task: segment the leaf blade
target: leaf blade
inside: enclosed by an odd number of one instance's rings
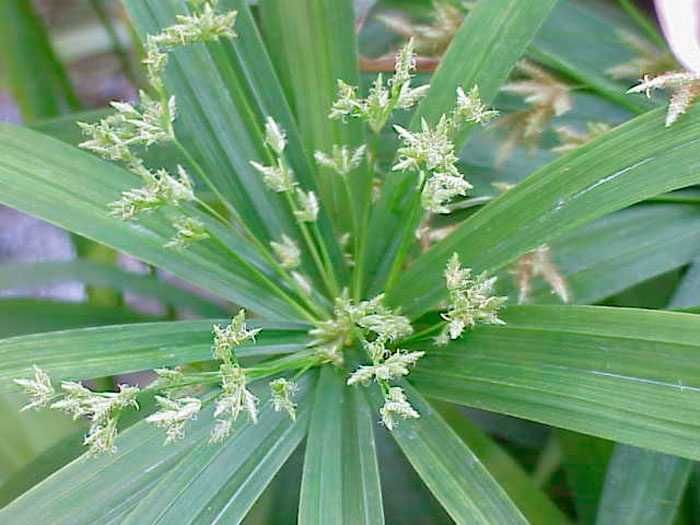
[[[0,340],[0,353],[5,364],[0,372],[0,390],[16,389],[11,380],[31,375],[31,367],[35,364],[51,375],[53,379],[82,379],[107,376],[123,372],[131,372],[211,359],[211,326],[218,320],[204,320],[137,324],[80,329],[23,336]],[[241,357],[270,355],[295,352],[306,346],[306,329],[301,325],[270,324],[251,321],[250,325],[262,328],[257,344],[242,345],[236,353]]]
[[[618,308],[529,306],[509,308],[505,315],[506,326],[480,328],[470,333],[467,338],[443,351],[430,351],[411,375],[414,384],[425,394],[446,400],[541,422],[563,428],[690,458],[700,457],[696,439],[700,429],[694,422],[697,409],[694,401],[699,395],[700,371],[696,368],[698,315]]]
[[[417,419],[402,421],[392,431],[392,435],[428,488],[457,523],[480,523],[484,524],[501,523],[524,524],[528,522],[502,488],[489,473],[476,456],[421,395],[418,391],[408,385],[404,384],[409,399],[421,416]],[[382,397],[377,388],[372,388],[370,394],[376,409],[382,405]]]
[[[387,300],[392,304],[401,304],[409,316],[416,316],[425,312],[445,295],[441,272],[448,258],[456,251],[466,265],[478,271],[495,271],[519,255],[555,237],[608,213],[661,193],[693,184],[699,181],[695,148],[700,112],[694,111],[682,124],[668,131],[663,124],[663,110],[656,110],[634,119],[571,153],[560,158],[538,170],[515,188],[507,192],[462,223],[452,235],[418,258],[388,294]]]

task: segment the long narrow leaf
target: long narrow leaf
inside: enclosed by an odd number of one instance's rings
[[[309,524],[342,523],[365,524],[382,524],[384,520],[377,462],[372,425],[372,413],[361,392],[347,390],[344,375],[333,369],[325,368],[321,373],[321,378],[318,385],[307,442],[299,510],[299,523]]]
[[[264,489],[304,437],[309,417],[309,404],[310,377],[302,380],[296,398],[300,406],[296,421],[292,423],[286,413],[274,412],[267,395],[261,399],[263,405],[257,424],[240,426],[222,445],[208,445],[205,437],[143,497],[122,523],[127,524],[140,524],[240,523]]]
[[[402,276],[388,298],[392,304],[401,304],[409,315],[417,316],[431,308],[446,294],[442,278],[442,271],[449,257],[456,252],[461,256],[464,263],[477,271],[498,269],[522,253],[605,214],[661,193],[700,182],[700,157],[697,153],[697,133],[700,126],[700,111],[695,110],[670,130],[663,125],[663,110],[650,112],[619,127],[611,132],[540,169],[520,184],[466,220],[453,234],[420,257]]]
[[[505,317],[507,326],[478,328],[445,349],[429,352],[411,376],[418,388],[426,394],[454,402],[529,419],[555,426],[689,458],[700,458],[697,442],[700,433],[698,418],[700,391],[700,369],[697,365],[697,355],[700,350],[697,334],[700,329],[700,317],[688,314],[618,308],[529,306],[510,308]]]
[[[450,111],[455,103],[456,89],[461,86],[468,90],[474,85],[478,85],[483,100],[488,104],[493,100],[515,64],[521,57],[537,31],[548,15],[557,0],[491,0],[487,2],[480,2],[469,15],[451,44],[432,80],[429,93],[419,106],[411,124],[415,128],[419,126],[422,117],[435,124],[441,115]],[[416,219],[407,217],[408,211],[416,204],[410,193],[415,192],[416,179],[414,175],[391,174],[387,177],[381,199],[372,215],[366,265],[371,273],[369,281],[375,292],[381,288],[407,232],[411,234],[417,225]],[[456,143],[458,151],[467,139],[469,130],[467,128]]]
[[[678,512],[692,468],[693,462],[686,459],[624,445],[617,445],[608,467],[608,471],[597,517],[596,525],[670,525]]]
[[[299,318],[289,303],[280,299],[252,273],[239,264],[232,263],[231,254],[212,241],[202,241],[181,252],[165,249],[164,245],[175,232],[163,213],[154,213],[135,224],[122,221],[109,214],[108,204],[118,199],[120,192],[140,185],[137,177],[117,167],[55,140],[26,129],[0,125],[0,202],[41,218],[81,235],[104,243],[171,272],[175,275],[214,293],[269,317]],[[245,241],[230,230],[218,227],[217,232],[240,256],[251,258],[250,249]]]
[[[0,374],[0,391],[14,388],[11,379],[31,376],[31,367],[35,364],[46,371],[56,379],[84,379],[206,360],[211,359],[212,324],[218,321],[206,320],[139,324],[82,329],[23,336],[0,340],[0,354],[3,364]],[[304,326],[250,322],[264,329],[259,335],[257,344],[241,346],[237,352],[240,357],[270,355],[294,352],[304,347],[306,336]]]
[[[30,2],[22,0],[4,0],[0,5],[0,55],[3,65],[3,72],[7,77],[8,85],[25,121],[55,117],[69,110],[75,111],[79,104],[64,68],[52,48],[46,27]]]
[[[452,428],[479,459],[487,470],[502,487],[527,519],[530,524],[535,525],[565,524],[569,521],[564,515],[541,490],[532,479],[512,457],[492,439],[474,424],[456,407],[446,404],[437,407],[440,413],[447,423]]]
[[[185,290],[159,280],[153,277],[125,271],[114,266],[96,263],[84,260],[74,260],[70,261],[50,261],[27,264],[23,263],[0,265],[0,289],[20,288],[27,289],[68,282],[78,282],[88,285],[104,287],[123,292],[127,291],[160,300],[165,304],[184,308],[207,317],[223,316],[227,312],[221,307]]]
[[[402,421],[391,433],[404,453],[426,485],[456,523],[491,524],[495,523],[524,524],[528,522],[476,456],[433,408],[414,388],[404,384],[409,399],[421,416],[417,419]],[[370,392],[376,409],[381,406],[382,400],[378,389],[373,388]]]

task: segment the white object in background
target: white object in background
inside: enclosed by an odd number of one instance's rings
[[[666,39],[677,60],[688,70],[694,73],[700,73],[700,0],[655,0],[656,9]]]

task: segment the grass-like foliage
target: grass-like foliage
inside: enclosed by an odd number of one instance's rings
[[[436,500],[426,504],[458,523],[502,524],[588,522],[597,514],[598,522],[671,523],[689,475],[689,459],[700,459],[700,318],[691,313],[590,305],[692,261],[698,228],[697,197],[688,187],[700,183],[700,112],[691,107],[699,82],[694,74],[653,69],[669,61],[620,11],[555,0],[483,0],[459,5],[437,1],[437,12],[418,22],[389,10],[371,18],[359,35],[362,53],[371,55],[378,31],[401,38],[373,59],[359,58],[351,0],[261,0],[253,9],[245,0],[124,0],[127,11],[143,42],[145,81],[138,103],[114,102],[110,110],[79,122],[84,136],[76,147],[24,127],[0,126],[0,202],[136,257],[216,296],[228,306],[89,263],[0,271],[0,282],[78,277],[118,289],[139,288],[167,303],[203,315],[203,320],[135,323],[33,334],[0,340],[2,391],[23,390],[29,400],[26,409],[63,412],[87,424],[80,458],[69,452],[49,476],[36,461],[42,480],[15,479],[26,491],[0,512],[0,521],[11,523],[200,523],[236,523],[267,510],[266,523],[409,523],[401,507],[407,467],[387,443],[392,439]],[[546,471],[560,447],[565,469],[581,476],[586,439],[599,446],[601,437],[618,443],[609,469],[640,469],[624,484],[611,471],[594,498],[575,492],[576,510],[558,508],[546,495]],[[566,430],[554,431],[532,477],[454,405],[478,408]],[[90,389],[80,381],[155,369],[151,384]],[[691,306],[698,282],[691,269],[675,288],[675,306]],[[672,89],[669,113],[634,94],[658,88]],[[674,472],[660,480],[660,497],[641,507],[653,469]],[[591,42],[562,39],[557,27],[585,23]],[[635,67],[653,74],[626,95]],[[501,418],[525,434],[532,424]],[[303,449],[303,465],[299,476],[294,451]],[[614,501],[630,511],[621,522]]]

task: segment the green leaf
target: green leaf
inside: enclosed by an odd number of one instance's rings
[[[700,305],[700,259],[696,258],[689,266],[682,280],[678,286],[669,304],[669,308],[688,308]]]
[[[502,448],[492,439],[471,422],[458,408],[448,404],[441,404],[436,406],[445,421],[459,436],[506,492],[523,514],[530,524],[535,525],[565,524],[569,521],[564,515],[538,487],[520,465]]]
[[[15,335],[45,332],[90,326],[96,326],[149,321],[154,318],[123,308],[98,306],[81,303],[62,302],[38,299],[2,299],[0,303],[0,337],[10,337]]]
[[[298,519],[299,523],[312,524],[340,523],[365,524],[384,524],[384,519],[379,474],[372,425],[374,417],[361,391],[346,388],[345,375],[330,367],[324,367],[318,384],[306,448]]]
[[[22,288],[29,289],[67,282],[78,282],[88,285],[107,287],[114,290],[132,292],[142,296],[153,297],[168,305],[184,308],[201,315],[211,317],[222,316],[227,313],[225,309],[190,292],[150,276],[125,271],[111,265],[95,263],[90,261],[77,259],[69,261],[51,261],[31,263],[20,263],[0,265],[0,289]]]
[[[266,188],[260,176],[248,163],[252,160],[268,162],[261,140],[263,122],[250,112],[250,106],[239,103],[248,96],[241,92],[241,100],[234,101],[226,82],[226,75],[235,73],[223,68],[216,55],[224,44],[217,43],[208,45],[201,44],[178,49],[171,53],[165,79],[169,92],[177,97],[178,117],[175,124],[176,133],[184,132],[189,138],[185,146],[203,168],[216,188],[237,211],[254,234],[268,241],[285,233],[296,238],[291,228],[291,214],[280,197]],[[124,5],[142,41],[149,34],[155,34],[175,23],[175,15],[187,13],[185,3],[180,1],[142,0],[126,0]]]
[[[73,428],[81,428],[66,435],[64,430],[56,432],[56,419],[58,414],[51,412],[38,412],[31,415],[40,425],[29,427],[34,432],[22,432],[20,437],[24,440],[39,435],[47,436],[47,429],[51,428],[50,438],[58,441],[38,454],[18,470],[11,472],[7,479],[0,484],[0,509],[77,457],[84,452],[83,442],[85,430],[80,424],[73,422]],[[3,426],[15,426],[14,422],[3,416]],[[21,405],[12,405],[12,409],[16,414],[20,409]],[[14,445],[10,452],[16,457],[18,448]]]
[[[435,410],[417,391],[408,385],[404,384],[408,399],[421,416],[417,419],[401,421],[391,433],[405,455],[433,494],[456,523],[492,524],[496,523],[523,524],[528,522],[502,488],[493,478],[479,459]],[[371,388],[369,393],[377,410],[382,404],[382,396],[377,388]]]
[[[686,459],[624,445],[617,445],[608,466],[607,475],[596,522],[597,525],[671,525],[679,509],[692,468],[693,462]]]
[[[0,511],[0,520],[18,524],[34,524],[50,515],[52,525],[85,525],[99,523],[121,522],[145,494],[152,487],[179,462],[186,453],[209,434],[213,419],[213,407],[210,402],[200,413],[198,419],[189,424],[185,438],[168,446],[163,446],[163,431],[143,420],[120,433],[116,443],[119,450],[114,454],[88,459],[82,456],[44,480]]]
[[[207,360],[211,360],[212,324],[227,321],[205,320],[138,324],[82,329],[23,336],[0,340],[0,354],[3,364],[0,374],[0,391],[17,388],[12,384],[12,379],[30,376],[32,365],[36,364],[57,380],[92,378]],[[306,346],[306,327],[299,325],[250,321],[250,325],[264,329],[257,338],[257,343],[244,345],[237,349],[237,355],[241,357],[271,355],[296,352]]]
[[[578,521],[582,525],[594,525],[599,503],[603,489],[606,471],[614,446],[612,442],[591,436],[563,430],[559,430],[553,433],[559,444],[562,455],[562,464],[568,486],[572,493]]]
[[[75,111],[79,104],[63,66],[52,49],[45,26],[30,2],[23,0],[5,0],[0,3],[0,58],[8,85],[25,121],[30,121],[57,116],[69,110]]]
[[[519,255],[545,242],[608,213],[661,193],[691,185],[700,181],[696,138],[700,124],[700,110],[692,110],[683,121],[668,130],[664,125],[664,111],[660,109],[634,119],[586,145],[539,169],[520,184],[480,210],[457,228],[454,233],[417,259],[388,294],[390,304],[400,304],[408,315],[415,317],[433,307],[446,293],[443,283],[442,272],[448,258],[455,252],[460,255],[464,264],[478,271],[495,271]]]
[[[174,230],[164,213],[154,212],[136,224],[123,221],[109,215],[108,204],[116,200],[122,191],[139,185],[138,177],[124,170],[55,140],[26,129],[0,124],[0,202],[127,253],[170,272],[183,279],[268,317],[299,319],[300,315],[268,285],[261,282],[258,276],[239,264],[232,264],[231,250],[265,270],[251,253],[248,243],[231,229],[220,227],[204,217],[200,217],[221,237],[224,246],[213,240],[202,241],[179,253],[162,247],[173,234]]]
[[[275,67],[296,117],[307,152],[319,150],[329,152],[334,144],[360,145],[363,140],[362,125],[357,121],[344,122],[327,118],[335,98],[338,78],[352,85],[358,85],[357,57],[353,5],[352,0],[300,0],[293,2],[282,0],[262,0],[259,4],[262,29]],[[330,170],[318,168],[318,183],[322,199],[341,232],[353,231],[352,213],[356,213],[356,220],[364,216],[364,210],[368,206],[372,180],[368,172],[352,174],[353,206],[351,207],[341,178]]]
[[[630,79],[628,83],[613,79],[607,71],[611,67],[625,63],[635,58],[635,51],[624,43],[623,37],[625,33],[642,38],[627,21],[622,13],[615,8],[598,2],[575,0],[566,0],[559,3],[535,39],[529,53],[530,57],[547,66],[565,75],[577,84],[589,89],[621,106],[637,113],[643,112],[654,106],[640,97],[630,97],[625,94],[634,79]]]
[[[491,0],[478,3],[467,18],[448,49],[431,81],[431,87],[426,97],[419,106],[411,123],[412,128],[419,126],[422,117],[435,124],[442,114],[450,111],[455,103],[457,87],[462,86],[467,89],[478,84],[481,98],[488,104],[493,100],[515,64],[522,55],[557,0]],[[392,173],[387,177],[381,198],[372,215],[368,249],[365,267],[374,273],[370,274],[371,291],[381,290],[396,256],[417,225],[419,217],[408,217],[409,210],[417,206],[415,198],[416,175]],[[457,152],[461,149],[471,128],[466,129],[456,142]]]
[[[274,412],[267,395],[261,397],[262,406],[257,424],[241,424],[222,445],[207,445],[207,438],[200,439],[180,461],[147,492],[121,524],[135,524],[240,523],[257,499],[304,437],[309,417],[309,404],[308,395],[311,382],[308,377],[300,381],[300,389],[296,396],[299,406],[296,422],[291,422],[286,412]]]
[[[700,457],[697,445],[700,427],[696,422],[700,395],[700,370],[697,366],[699,315],[618,308],[528,306],[508,308],[503,318],[508,325],[500,327],[480,327],[444,349],[429,351],[411,376],[414,383],[425,394],[449,401],[507,414],[617,441],[694,459]]]
[[[552,260],[566,280],[572,301],[579,304],[595,303],[644,281],[685,265],[697,255],[700,242],[700,213],[695,205],[680,205],[653,204],[633,207],[614,213],[576,230],[550,243]],[[531,301],[539,303],[561,302],[541,277],[532,280]],[[517,298],[512,276],[503,271],[499,281],[499,292]]]

